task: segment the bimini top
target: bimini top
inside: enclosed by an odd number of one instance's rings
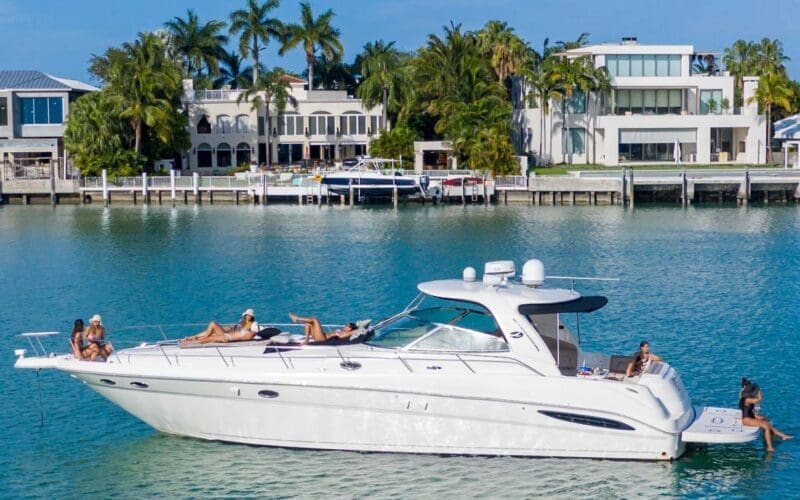
[[[576,301],[581,298],[580,294],[574,290],[562,289],[533,288],[515,283],[510,283],[497,286],[487,286],[480,282],[468,282],[461,280],[452,279],[420,283],[417,288],[424,294],[443,299],[466,301],[485,305],[499,299],[516,307],[531,304],[558,304]]]

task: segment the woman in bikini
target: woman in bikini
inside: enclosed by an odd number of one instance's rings
[[[289,316],[293,323],[303,323],[305,336],[304,343],[309,343],[310,339],[314,342],[324,342],[329,339],[333,338],[348,339],[357,329],[357,325],[352,322],[347,323],[342,329],[331,332],[324,332],[321,324],[317,318],[313,317],[304,318],[289,312]]]
[[[242,315],[241,320],[234,326],[227,328],[221,326],[216,321],[212,321],[204,331],[198,334],[181,340],[181,345],[193,344],[218,343],[225,343],[233,341],[240,341],[251,340],[260,331],[260,327],[254,315],[253,309],[247,309]]]
[[[105,338],[105,329],[102,323],[102,319],[99,314],[95,314],[90,320],[90,325],[86,329],[84,333],[84,339],[94,348],[88,359],[93,361],[99,356],[107,359],[113,351],[113,347]]]
[[[78,319],[74,321],[74,326],[70,338],[70,344],[72,351],[74,357],[80,360],[95,359],[99,353],[99,349],[97,345],[93,343],[84,346],[84,323],[82,319]]]
[[[749,426],[758,427],[762,429],[764,434],[764,438],[768,451],[774,451],[772,440],[772,433],[784,440],[792,439],[792,436],[785,434],[772,425],[766,417],[757,413],[756,404],[760,403],[763,398],[762,393],[758,385],[743,377],[739,405],[742,412],[742,424]]]

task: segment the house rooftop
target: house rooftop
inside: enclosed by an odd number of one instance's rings
[[[68,91],[72,90],[85,92],[100,90],[96,87],[76,80],[67,79],[56,77],[34,70],[0,70],[0,90],[63,90]]]

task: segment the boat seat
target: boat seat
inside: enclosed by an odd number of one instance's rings
[[[609,373],[626,373],[628,365],[635,359],[631,356],[617,355],[611,355],[609,363]]]

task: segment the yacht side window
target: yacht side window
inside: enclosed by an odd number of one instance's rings
[[[440,327],[414,345],[412,350],[452,351],[475,352],[489,352],[508,351],[508,346],[503,338],[494,335],[471,330],[464,329],[449,325],[441,325]]]

